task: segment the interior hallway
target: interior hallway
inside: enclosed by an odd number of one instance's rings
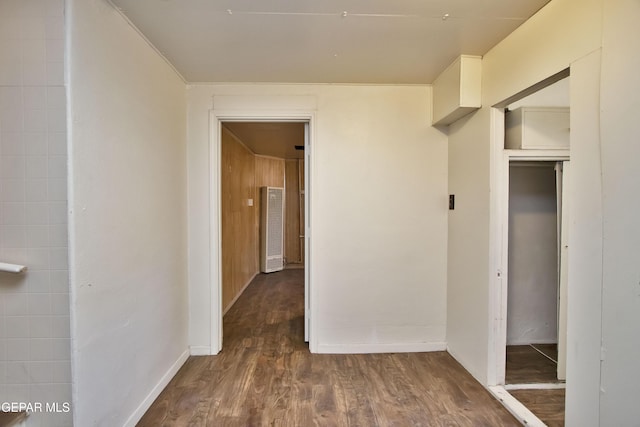
[[[311,354],[303,341],[304,297],[304,269],[290,269],[275,273],[258,275],[225,316],[223,352],[216,356],[191,357],[150,408],[140,422],[139,426],[187,426],[222,425],[226,426],[289,425],[293,426],[332,425],[388,426],[393,425],[428,426],[455,425],[518,426],[518,422],[446,352],[394,354],[341,355]]]

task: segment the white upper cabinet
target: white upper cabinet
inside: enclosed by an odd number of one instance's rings
[[[482,58],[478,56],[461,55],[441,73],[433,84],[433,125],[448,125],[481,107],[481,68]]]
[[[570,137],[569,107],[520,107],[506,113],[505,126],[505,148],[510,149],[568,149]]]

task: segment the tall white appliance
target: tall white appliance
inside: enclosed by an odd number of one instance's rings
[[[273,272],[283,270],[284,264],[284,188],[272,187],[261,187],[261,228],[260,232],[261,238],[261,255],[260,257],[261,271],[265,273]]]

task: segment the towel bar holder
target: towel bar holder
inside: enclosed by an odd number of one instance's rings
[[[0,262],[0,272],[19,273],[20,273],[24,272],[27,268],[26,266],[22,265],[7,263]]]

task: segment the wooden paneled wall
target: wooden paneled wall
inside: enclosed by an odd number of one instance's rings
[[[259,245],[256,236],[256,216],[255,212],[260,206],[256,203],[255,176],[256,163],[254,155],[230,133],[223,126],[221,144],[221,174],[222,266],[222,301],[223,311],[227,310],[258,271],[259,267],[257,253]],[[249,206],[248,199],[254,199],[254,206]]]
[[[257,189],[264,186],[279,187],[285,187],[285,160],[272,157],[259,156],[255,155],[255,183]]]

